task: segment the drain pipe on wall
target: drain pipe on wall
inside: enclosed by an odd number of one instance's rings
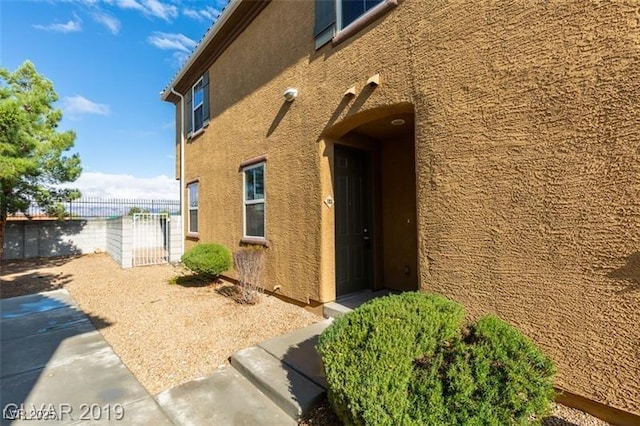
[[[185,174],[184,169],[185,164],[184,155],[184,145],[185,141],[184,128],[184,96],[175,90],[173,86],[170,89],[171,93],[177,95],[180,99],[180,108],[181,114],[180,127],[181,125],[180,134],[180,205],[181,229],[180,236],[181,234],[181,253],[184,254],[185,248],[185,227],[186,223],[185,218],[184,194],[185,190],[184,185]]]

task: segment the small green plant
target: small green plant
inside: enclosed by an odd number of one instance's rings
[[[232,258],[230,250],[223,245],[212,243],[203,243],[195,246],[186,252],[182,257],[182,262],[187,269],[191,270],[195,274],[215,279],[222,273],[230,269],[232,265]]]
[[[528,339],[513,327],[493,316],[483,318],[474,324],[464,325],[464,307],[441,296],[421,293],[404,293],[374,300],[335,321],[320,337],[318,348],[322,358],[329,387],[328,395],[336,413],[345,424],[368,425],[437,425],[441,424],[486,425],[527,424],[539,422],[548,411],[554,395],[553,384],[554,369],[550,360]]]

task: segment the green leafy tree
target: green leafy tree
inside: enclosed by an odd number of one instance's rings
[[[147,209],[142,209],[141,207],[135,206],[131,208],[130,209],[127,214],[129,216],[133,216],[134,214],[143,213],[149,213],[149,210]]]
[[[4,235],[7,216],[19,212],[27,213],[28,208],[33,204],[42,208],[46,211],[65,212],[57,206],[60,200],[70,200],[78,198],[80,194],[78,190],[62,189],[56,185],[75,181],[82,171],[78,154],[66,155],[74,145],[75,135],[73,131],[58,132],[57,128],[62,116],[62,111],[53,105],[58,98],[51,81],[40,75],[29,60],[12,72],[0,67],[0,259],[3,251]]]

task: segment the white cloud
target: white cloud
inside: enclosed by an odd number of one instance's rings
[[[183,15],[195,19],[200,20],[202,19],[199,13],[199,11],[192,9],[186,9],[184,10],[183,11]]]
[[[175,50],[187,53],[188,54],[196,46],[196,42],[182,34],[155,32],[147,38],[147,41],[154,46],[160,49],[167,50]]]
[[[136,0],[117,0],[116,5],[124,9],[131,9],[140,11],[144,11],[144,7]]]
[[[116,198],[139,199],[179,199],[179,182],[175,179],[166,175],[162,175],[150,178],[142,178],[127,174],[110,174],[98,172],[83,172],[79,179],[65,186],[79,189],[84,197]]]
[[[62,108],[65,114],[67,114],[72,118],[76,118],[81,114],[89,114],[108,115],[110,112],[109,106],[104,104],[96,103],[79,95],[75,95],[77,96],[65,97],[62,103]]]
[[[81,24],[80,20],[76,18],[76,20],[71,19],[66,23],[63,24],[59,23],[54,23],[47,25],[33,25],[34,28],[46,31],[60,32],[63,33],[78,32],[82,30]]]
[[[220,15],[221,11],[211,6],[209,6],[199,9],[192,9],[188,8],[183,10],[183,14],[188,17],[201,21],[207,20],[211,21],[215,19]]]
[[[162,19],[168,21],[170,21],[176,17],[178,13],[178,10],[176,6],[164,3],[158,0],[116,0],[116,5],[123,9],[127,9],[136,10],[148,16]]]
[[[148,14],[157,17],[161,18],[168,21],[176,17],[178,12],[177,7],[172,5],[165,4],[157,0],[143,0],[143,3],[146,8]]]
[[[188,53],[181,51],[174,51],[172,55],[172,60],[168,62],[179,68],[186,62],[189,57],[189,53]]]
[[[92,15],[94,20],[99,23],[103,24],[113,35],[118,34],[121,27],[120,21],[113,16],[104,12],[94,12]]]

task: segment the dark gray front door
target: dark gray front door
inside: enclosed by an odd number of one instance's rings
[[[365,289],[371,288],[371,262],[372,253],[371,238],[371,228],[369,170],[369,160],[366,152],[336,146],[334,152],[335,228],[336,250],[336,291],[338,296]]]

